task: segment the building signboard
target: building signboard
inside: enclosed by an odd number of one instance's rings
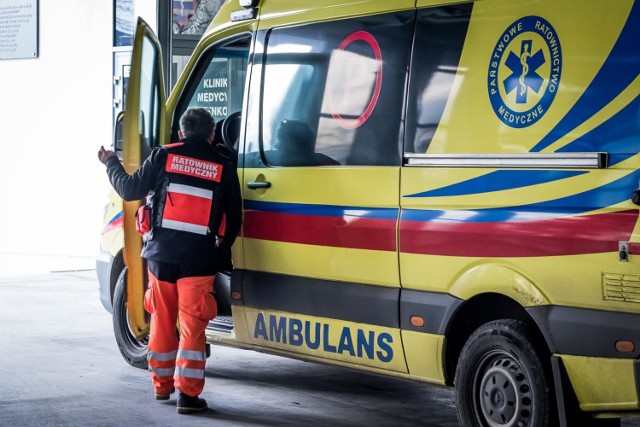
[[[38,0],[0,0],[0,59],[15,59],[34,58],[38,57]]]

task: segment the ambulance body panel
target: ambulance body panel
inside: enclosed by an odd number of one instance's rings
[[[179,115],[189,106],[209,107],[222,129],[220,137],[238,153],[238,169],[244,203],[243,229],[233,249],[235,271],[217,284],[228,283],[228,312],[207,330],[207,341],[446,385],[457,385],[462,422],[470,416],[491,418],[490,409],[531,426],[550,413],[548,402],[556,400],[569,420],[580,411],[618,416],[640,408],[640,233],[637,207],[629,200],[640,181],[640,1],[469,1],[318,1],[311,6],[303,2],[263,0],[243,8],[235,0],[224,4],[196,49],[160,115],[157,146],[176,141]],[[516,388],[520,376],[498,367],[502,361],[547,393],[513,391],[521,401],[536,400],[517,415],[482,398],[481,390],[497,393],[487,382],[494,374]],[[532,362],[481,346],[487,324],[519,343],[512,354],[535,354]],[[479,379],[463,391],[470,371]],[[575,397],[579,408],[563,409]],[[534,374],[538,362],[544,375]]]
[[[100,298],[103,305],[110,313],[113,313],[112,301],[113,299],[113,292],[117,278],[124,267],[124,262],[122,258],[122,249],[124,246],[124,234],[123,230],[124,216],[122,205],[123,201],[118,196],[113,189],[109,191],[108,202],[105,208],[105,213],[103,219],[103,227],[100,239],[100,249],[99,254],[96,260],[96,271],[100,287]]]

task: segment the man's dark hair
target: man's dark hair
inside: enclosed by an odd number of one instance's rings
[[[207,139],[215,129],[216,125],[215,119],[212,116],[205,108],[188,108],[183,114],[180,119],[180,128],[185,137],[193,137],[203,139]]]

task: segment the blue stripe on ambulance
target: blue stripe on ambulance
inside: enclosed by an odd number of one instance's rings
[[[246,210],[250,210],[274,212],[278,212],[290,214],[305,215],[335,216],[339,217],[354,216],[361,218],[378,219],[388,219],[393,220],[397,219],[398,209],[388,208],[357,207],[340,206],[290,203],[268,202],[249,200],[244,200],[244,206]]]
[[[462,182],[439,188],[419,193],[403,196],[406,197],[437,197],[456,196],[473,194],[473,192],[482,193],[507,190],[551,182],[568,178],[587,173],[586,171],[551,171],[529,170],[499,170]]]
[[[637,170],[617,180],[597,188],[563,198],[523,205],[475,210],[449,211],[437,210],[421,210],[403,209],[402,220],[427,221],[441,220],[448,221],[498,222],[550,218],[562,215],[572,215],[586,213],[600,208],[614,205],[628,200],[633,190],[637,188],[640,175],[640,171]]]
[[[557,150],[559,152],[604,152],[608,153],[608,166],[612,166],[633,156],[640,152],[640,120],[637,119],[640,112],[640,96],[638,96],[618,113],[586,134],[567,145]]]
[[[625,25],[609,56],[592,82],[581,97],[567,114],[563,118],[531,151],[536,152],[541,151],[568,133],[587,120],[607,105],[627,87],[640,73],[640,28],[637,24],[640,20],[640,1],[635,1]]]

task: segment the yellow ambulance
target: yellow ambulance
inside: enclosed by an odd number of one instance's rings
[[[393,0],[227,0],[202,38],[170,96],[165,97],[159,42],[141,20],[136,33],[124,127],[123,164],[132,173],[152,147],[177,141],[178,119],[187,107],[207,107],[218,120],[219,139],[236,152],[244,205],[244,226],[233,251],[235,271],[215,282],[221,313],[207,328],[207,341],[454,387],[462,426],[616,425],[616,419],[640,411],[640,229],[638,188],[640,173],[640,0]],[[139,204],[113,200],[107,211],[98,268],[104,305],[113,312],[120,351],[132,365],[145,367],[147,321],[142,306],[144,267],[133,215]]]

